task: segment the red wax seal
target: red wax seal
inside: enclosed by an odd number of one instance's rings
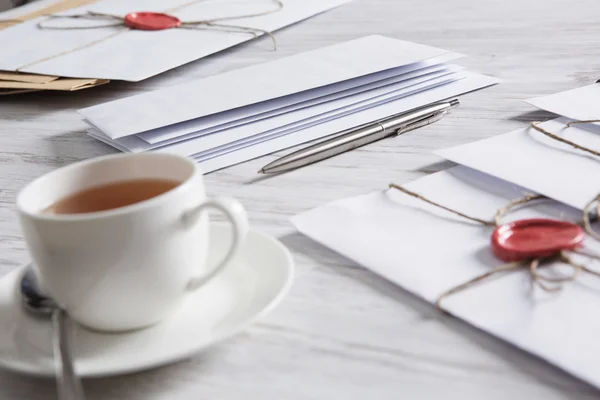
[[[585,233],[581,227],[570,222],[547,219],[526,219],[502,225],[494,230],[491,241],[493,252],[497,257],[506,262],[520,261],[529,259],[554,256],[562,250],[571,250],[581,246],[585,237]]]
[[[164,13],[148,12],[133,12],[126,15],[124,19],[124,24],[131,28],[141,30],[162,30],[180,27],[182,23],[178,18]]]

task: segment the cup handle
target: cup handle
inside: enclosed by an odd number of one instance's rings
[[[241,248],[249,229],[248,219],[244,208],[239,201],[232,198],[220,197],[221,198],[208,199],[204,201],[199,205],[188,211],[183,216],[183,222],[188,226],[195,224],[206,209],[214,209],[223,213],[227,218],[231,224],[233,229],[233,238],[232,243],[226,255],[221,262],[216,265],[207,275],[191,279],[187,287],[188,290],[195,290],[210,280],[215,276],[222,271],[225,266],[234,258]]]

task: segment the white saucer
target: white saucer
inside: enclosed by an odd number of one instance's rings
[[[180,309],[163,322],[150,328],[124,333],[114,334],[93,332],[78,326],[74,343],[76,356],[75,364],[78,374],[85,377],[109,376],[139,371],[160,366],[189,357],[203,349],[235,334],[272,309],[285,296],[293,277],[293,260],[288,250],[276,239],[255,231],[250,231],[241,254],[225,271],[203,287],[188,295]],[[48,376],[54,375],[51,341],[52,330],[49,320],[40,320],[25,313],[20,304],[18,286],[24,268],[19,268],[0,280],[0,367],[28,374]],[[226,225],[212,223],[209,262],[217,263],[230,241],[230,228]]]

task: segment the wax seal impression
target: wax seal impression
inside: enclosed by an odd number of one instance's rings
[[[550,257],[557,254],[563,250],[572,250],[582,246],[585,236],[583,229],[579,226],[570,222],[548,219],[525,219],[501,225],[494,230],[491,241],[493,252],[501,261],[510,262],[539,258]]]
[[[179,18],[167,14],[154,12],[133,12],[126,15],[124,19],[125,25],[131,28],[141,30],[162,30],[180,27],[182,23]]]

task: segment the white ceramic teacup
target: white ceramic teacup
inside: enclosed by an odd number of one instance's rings
[[[200,287],[222,269],[239,249],[248,230],[247,218],[243,207],[235,200],[226,198],[206,199],[201,171],[191,159],[169,154],[145,153],[105,156],[73,164],[44,175],[27,185],[18,196],[17,205],[24,235],[43,289],[78,322],[93,329],[105,331],[118,331],[142,328],[159,322],[178,305],[185,292]],[[66,197],[90,188],[115,182],[151,178],[175,180],[182,182],[173,189],[155,197],[130,205],[105,211],[81,214],[51,214],[43,212],[47,207]],[[229,253],[219,265],[212,267],[206,265],[209,242],[209,224],[206,208],[214,208],[224,213],[233,225],[234,236]]]

